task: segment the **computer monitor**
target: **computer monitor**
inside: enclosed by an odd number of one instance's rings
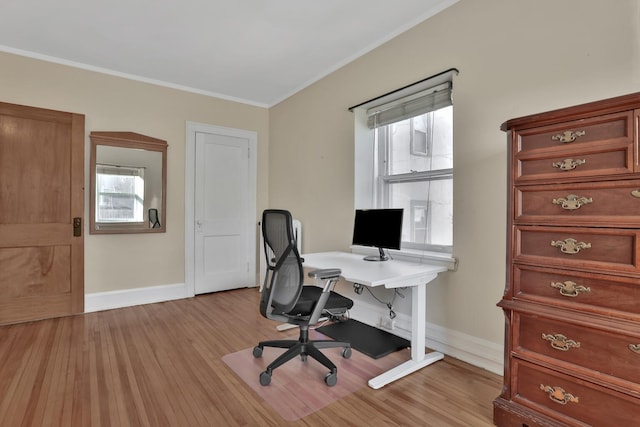
[[[352,244],[362,246],[377,247],[379,250],[379,256],[371,256],[365,257],[365,260],[372,261],[386,261],[389,257],[384,253],[383,249],[400,249],[402,232],[403,209],[378,209],[356,210],[355,215]]]

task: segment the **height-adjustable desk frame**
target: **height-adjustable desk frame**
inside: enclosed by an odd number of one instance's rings
[[[341,276],[347,281],[371,287],[382,286],[389,288],[412,287],[411,359],[388,371],[368,381],[370,388],[378,389],[394,381],[433,363],[442,359],[444,355],[438,352],[425,353],[426,317],[426,285],[436,278],[438,274],[448,270],[447,266],[391,260],[378,262],[365,261],[362,254],[339,252],[324,252],[303,255],[305,267],[317,269],[328,268],[340,268],[342,272]]]

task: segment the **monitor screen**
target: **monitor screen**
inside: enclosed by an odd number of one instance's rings
[[[355,215],[354,227],[352,244],[355,245],[376,247],[380,249],[400,249],[402,233],[403,209],[369,209],[367,210],[356,210]]]

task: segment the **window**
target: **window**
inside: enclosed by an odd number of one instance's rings
[[[453,240],[453,131],[452,72],[445,73],[352,108],[356,115],[356,208],[404,208],[402,249],[428,250],[452,253]]]
[[[144,222],[144,168],[139,167],[117,166],[96,164],[96,222]]]
[[[375,128],[375,141],[377,154],[379,158],[375,189],[377,193],[377,207],[404,208],[405,214],[403,229],[403,248],[418,249],[428,248],[441,250],[452,246],[453,205],[452,195],[453,185],[452,106],[448,106],[439,110],[426,113],[408,119]]]

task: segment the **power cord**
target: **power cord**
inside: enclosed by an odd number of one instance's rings
[[[379,298],[374,294],[372,290],[362,284],[354,283],[353,285],[355,294],[361,295],[365,288],[371,296],[377,301],[381,304],[385,305],[389,310],[389,315],[390,319],[394,319],[397,315],[393,309],[393,305],[398,295],[402,298],[406,297],[396,288],[394,289],[394,293],[393,297],[391,301],[384,301]]]

